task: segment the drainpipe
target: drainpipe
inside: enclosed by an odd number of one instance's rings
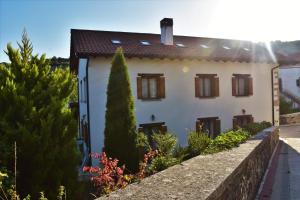
[[[280,65],[276,66],[271,69],[271,79],[272,93],[272,123],[274,127],[275,123],[275,121],[274,117],[275,119],[274,112],[274,82],[273,78],[274,80],[273,76],[274,70],[280,67]]]

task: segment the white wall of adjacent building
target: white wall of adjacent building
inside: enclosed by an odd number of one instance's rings
[[[272,96],[271,69],[276,64],[239,63],[241,62],[223,62],[188,60],[182,60],[135,58],[127,58],[127,62],[131,81],[132,92],[135,98],[135,109],[137,121],[137,125],[146,123],[165,122],[169,131],[177,135],[179,141],[182,145],[186,145],[186,138],[189,130],[194,130],[197,118],[206,117],[220,117],[222,131],[232,128],[232,118],[236,115],[242,115],[243,109],[254,117],[254,121],[267,121],[272,122]],[[90,57],[88,66],[90,126],[91,144],[91,152],[101,152],[103,147],[104,139],[105,110],[106,102],[106,92],[111,63],[111,58],[94,57]],[[137,89],[136,78],[139,73],[163,73],[165,78],[165,89],[166,99],[148,101],[137,99]],[[195,76],[202,73],[205,74],[217,74],[219,78],[219,97],[206,99],[195,98]],[[236,97],[232,96],[232,84],[231,79],[233,73],[238,74],[251,74],[253,81],[253,96],[243,97]],[[79,65],[79,73],[81,72],[80,65],[84,66],[86,60],[82,60]],[[81,117],[86,110],[80,106]],[[275,110],[276,122],[278,116],[277,109]],[[155,121],[150,120],[153,114],[155,117]]]
[[[300,78],[300,66],[284,66],[280,68],[279,75],[281,79],[282,84],[282,88],[283,90],[287,90],[291,92],[296,96],[300,98],[300,87],[296,85],[296,80]]]

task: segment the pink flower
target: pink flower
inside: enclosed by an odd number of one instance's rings
[[[83,172],[88,172],[90,169],[90,167],[86,166],[83,167]]]

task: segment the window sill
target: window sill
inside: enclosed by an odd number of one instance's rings
[[[148,99],[139,99],[142,101],[161,101],[164,99],[162,98],[152,98]]]
[[[195,98],[204,99],[214,99],[218,97],[219,96],[206,96],[204,97],[197,97]]]
[[[249,97],[254,95],[236,95],[233,97]]]

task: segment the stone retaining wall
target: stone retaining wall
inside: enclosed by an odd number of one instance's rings
[[[270,128],[258,134],[245,143],[231,150],[209,155],[195,157],[180,164],[169,168],[161,172],[144,179],[139,183],[135,183],[128,186],[125,189],[114,192],[108,197],[102,197],[97,200],[112,199],[131,199],[135,200],[150,199],[194,199],[200,200],[204,199],[211,200],[228,200],[235,199],[242,200],[254,199],[257,193],[261,181],[268,164],[270,158],[279,140],[278,129]]]
[[[280,123],[281,125],[290,124],[296,124],[300,123],[300,112],[295,113],[283,115],[280,115]]]

